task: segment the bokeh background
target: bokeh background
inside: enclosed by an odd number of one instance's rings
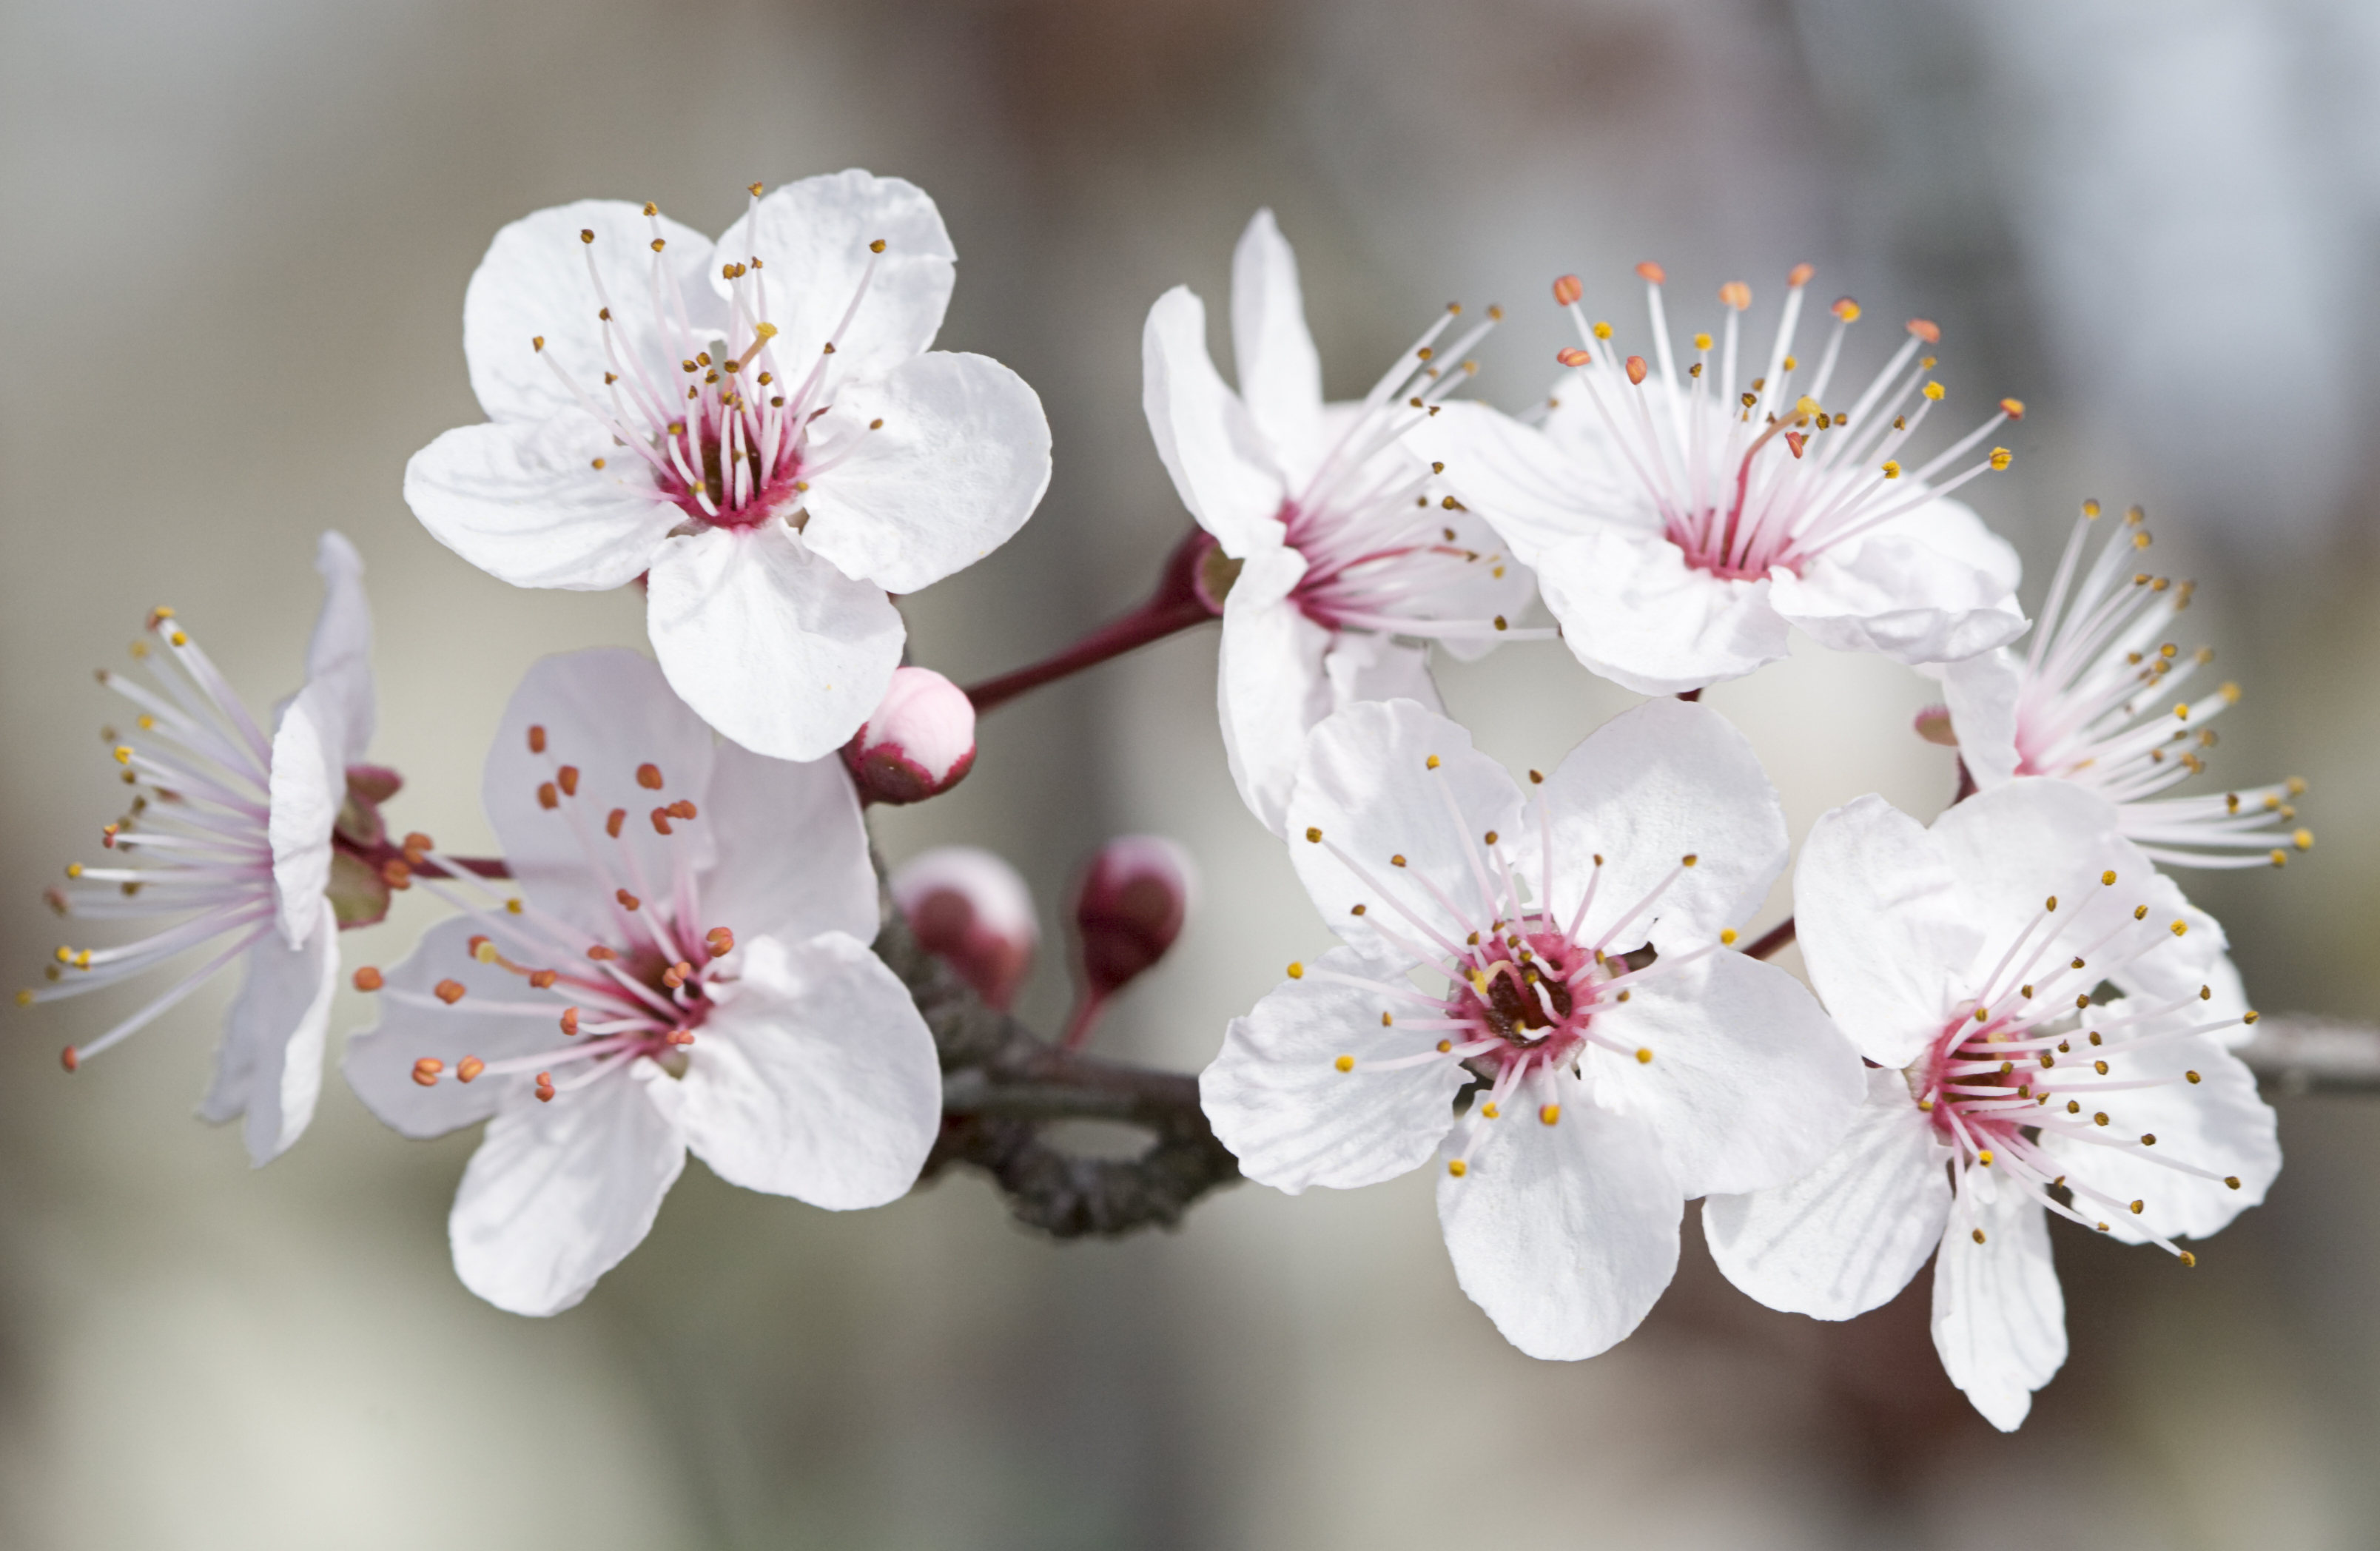
[[[1029,528],[983,565],[906,603],[916,658],[964,680],[1026,662],[1134,600],[1184,521],[1140,421],[1138,322],[1160,291],[1186,281],[1220,307],[1236,233],[1266,203],[1298,247],[1330,387],[1353,395],[1447,299],[1508,305],[1477,391],[1512,408],[1541,393],[1559,336],[1547,282],[1576,270],[1597,312],[1633,316],[1633,261],[1664,260],[1687,328],[1722,280],[1750,279],[1762,317],[1795,261],[1884,318],[1936,317],[1955,403],[2025,397],[2016,468],[1973,492],[2041,582],[2082,495],[2148,506],[2162,567],[2202,583],[2192,622],[2245,686],[2215,779],[2307,775],[2321,848],[2298,866],[2186,880],[2225,921],[2262,1006],[2367,1015],[2380,989],[2380,808],[2369,797],[2380,709],[2371,280],[2380,224],[2380,10],[2356,0],[6,0],[0,14],[0,865],[6,961],[29,976],[56,937],[38,893],[118,802],[95,727],[117,712],[87,671],[119,658],[149,605],[170,600],[256,705],[293,687],[315,601],[312,537],[335,525],[362,549],[378,612],[382,757],[408,776],[394,820],[479,850],[478,765],[511,685],[540,653],[643,637],[636,597],[513,592],[438,548],[399,500],[405,457],[474,408],[458,342],[461,291],[492,231],[523,212],[588,195],[644,199],[715,231],[750,183],[860,164],[917,179],[939,199],[963,259],[944,343],[1005,359],[1040,390],[1056,434],[1056,480]],[[2018,1436],[1992,1434],[1940,1376],[1915,1292],[1848,1327],[1767,1314],[1731,1292],[1698,1250],[1636,1338],[1589,1364],[1538,1364],[1508,1349],[1452,1283],[1422,1178],[1348,1195],[1227,1192],[1168,1236],[1055,1246],[1014,1230],[979,1180],[946,1178],[887,1210],[842,1218],[727,1189],[692,1165],[648,1243],[575,1312],[531,1323],[479,1305],[451,1277],[443,1218],[472,1138],[413,1145],[380,1130],[334,1079],[305,1143],[266,1170],[191,1118],[226,985],[68,1082],[55,1053],[128,1004],[102,999],[20,1014],[0,1049],[0,1542],[13,1547],[987,1547],[2355,1546],[2380,1539],[2380,1103],[2280,1100],[2288,1168],[2269,1204],[2205,1248],[2198,1271],[2054,1228],[2075,1353]],[[878,826],[889,855],[967,838],[1012,856],[1053,912],[1078,858],[1113,832],[1159,830],[1196,852],[1206,887],[1184,940],[1113,1014],[1104,1048],[1189,1070],[1323,928],[1230,787],[1211,712],[1214,636],[1195,633],[998,712],[963,789]],[[1950,794],[1949,757],[1908,732],[1928,686],[1890,664],[1812,652],[1709,697],[1758,743],[1796,825],[1871,789],[1928,815]],[[1546,764],[1628,700],[1544,644],[1443,674],[1450,706],[1511,762]],[[430,918],[416,899],[349,953],[389,963]],[[1054,1024],[1066,975],[1049,951],[1026,1010]]]

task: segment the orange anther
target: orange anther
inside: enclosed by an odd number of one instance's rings
[[[382,872],[384,881],[394,890],[401,891],[410,888],[411,866],[401,858],[391,858],[382,865]]]
[[[1635,265],[1635,273],[1651,284],[1658,285],[1664,283],[1666,276],[1665,269],[1656,261],[1647,261]]]
[[[68,1045],[61,1052],[61,1062],[63,1069],[69,1073],[76,1072],[79,1068],[79,1053],[74,1046]]]
[[[724,957],[735,947],[735,939],[731,930],[722,927],[711,928],[706,935],[705,940],[710,955],[714,958]]]
[[[1807,262],[1795,265],[1789,273],[1788,279],[1789,287],[1798,289],[1806,285],[1815,273],[1815,267]]]
[[[615,890],[615,898],[623,909],[633,912],[640,908],[640,900],[625,888]]]
[[[1590,363],[1593,357],[1584,349],[1573,346],[1560,349],[1557,354],[1557,359],[1561,365],[1571,368],[1582,367]]]
[[[556,808],[559,803],[559,794],[553,782],[549,782],[540,783],[537,790],[538,802],[542,808],[550,810]]]
[[[413,1070],[411,1075],[417,1084],[426,1087],[435,1086],[438,1081],[439,1074],[437,1071],[417,1065]]]
[[[577,1036],[579,1026],[579,1009],[574,1006],[565,1010],[559,1020],[561,1031],[566,1036]]]
[[[547,744],[546,729],[541,725],[532,724],[528,731],[528,743],[530,753],[541,755],[546,751]]]
[[[443,1002],[451,1005],[462,1000],[466,993],[466,988],[458,981],[449,978],[443,979],[433,988],[434,993]]]
[[[1738,311],[1747,310],[1751,303],[1751,292],[1747,284],[1741,282],[1728,282],[1719,288],[1719,298],[1725,306]]]
[[[482,946],[490,943],[492,939],[485,935],[473,935],[467,941],[467,951],[469,956],[481,962],[489,962],[480,959]]]
[[[2004,398],[2000,403],[1999,406],[2004,414],[2011,420],[2022,420],[2024,414],[2024,406],[2022,401],[2014,398]]]
[[[1929,345],[1938,344],[1940,337],[1939,327],[1931,321],[1924,319],[1911,319],[1906,325],[1908,333]]]
[[[656,832],[665,836],[674,833],[670,821],[668,809],[657,806],[650,813],[650,821]]]
[[[1625,371],[1632,384],[1641,385],[1647,375],[1647,367],[1644,357],[1637,356],[1629,356],[1625,362]]]
[[[625,808],[613,808],[608,816],[605,826],[607,834],[615,839],[620,836],[626,814]]]
[[[618,956],[613,949],[601,944],[596,944],[586,950],[586,955],[589,960],[600,963],[614,961]]]
[[[666,811],[674,818],[683,820],[692,820],[698,818],[698,814],[696,805],[688,800],[682,799],[670,805]]]
[[[552,988],[558,980],[557,972],[550,969],[540,969],[530,973],[528,978],[529,983],[533,988],[540,989]]]
[[[407,833],[399,848],[409,863],[418,866],[427,853],[435,849],[434,842],[430,835],[417,831]]]
[[[1798,459],[1803,456],[1807,439],[1803,433],[1788,431],[1783,434],[1783,439],[1789,446],[1792,456]]]
[[[1552,293],[1557,304],[1565,307],[1575,304],[1583,297],[1583,285],[1576,274],[1565,274],[1553,281]]]
[[[561,792],[565,795],[576,796],[579,777],[578,767],[565,764],[557,771],[557,780]]]
[[[663,778],[657,766],[651,763],[644,763],[638,768],[637,780],[640,785],[650,790],[660,790],[663,784]]]
[[[537,1074],[537,1084],[535,1094],[540,1102],[550,1102],[556,1094],[551,1080],[550,1073],[541,1072]]]
[[[382,988],[385,982],[382,973],[377,967],[366,965],[356,970],[352,977],[352,984],[357,990],[363,992],[373,992]]]
[[[457,1064],[456,1074],[459,1081],[467,1084],[472,1081],[485,1070],[485,1061],[475,1056],[467,1056]]]
[[[1830,310],[1840,321],[1846,323],[1855,321],[1861,316],[1862,309],[1853,299],[1847,296],[1837,299],[1832,305]]]

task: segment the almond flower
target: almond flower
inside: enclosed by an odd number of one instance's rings
[[[2014,600],[2018,557],[1949,493],[2010,459],[2003,447],[1961,463],[2022,406],[2005,399],[1984,423],[1939,452],[1920,455],[1920,432],[1947,391],[1933,376],[1937,328],[1915,319],[1900,348],[1855,395],[1836,382],[1845,332],[1861,309],[1845,297],[1814,369],[1793,354],[1809,266],[1794,269],[1766,363],[1743,357],[1738,333],[1752,293],[1742,282],[1723,286],[1720,333],[1696,333],[1682,373],[1664,314],[1661,267],[1639,265],[1647,285],[1655,358],[1621,355],[1610,323],[1586,321],[1575,276],[1558,280],[1554,293],[1580,331],[1540,429],[1475,404],[1453,405],[1410,438],[1418,452],[1444,465],[1444,479],[1532,568],[1574,655],[1594,672],[1645,695],[1687,692],[1746,674],[1786,655],[1791,625],[1834,650],[1875,651],[1909,665],[1957,660],[2013,639],[2025,623]]]
[[[1971,780],[1986,790],[2027,775],[2049,776],[2089,789],[2113,805],[2119,829],[2157,864],[2202,867],[2278,866],[2313,844],[2312,831],[2295,823],[2301,779],[2195,796],[2159,795],[2206,768],[2204,754],[2217,740],[2208,724],[2240,696],[2233,683],[2192,695],[2183,686],[2213,660],[2210,649],[2184,653],[2166,634],[2190,602],[2195,586],[2134,568],[2151,542],[2139,507],[2111,527],[2095,556],[2084,564],[2085,535],[2101,515],[2097,502],[2087,502],[2067,547],[2033,638],[2022,658],[2005,648],[1947,667],[1942,675],[1955,742]]]
[[[1665,699],[1623,713],[1589,736],[1526,799],[1500,765],[1474,750],[1463,729],[1409,700],[1352,706],[1319,725],[1309,739],[1289,804],[1292,856],[1312,898],[1346,945],[1289,968],[1289,979],[1229,1027],[1223,1050],[1200,1078],[1204,1109],[1249,1177],[1290,1193],[1376,1183],[1439,1157],[1439,1214],[1460,1283],[1517,1348],[1538,1358],[1588,1358],[1627,1336],[1672,1278],[1685,1199],[1785,1183],[1826,1157],[1859,1104],[1861,1070],[1849,1047],[1797,980],[1728,947],[1784,863],[1788,838],[1779,802],[1744,739],[1714,711]],[[1445,986],[1426,993],[1410,977],[1418,969]]]
[[[518,889],[480,903],[419,870],[413,881],[468,911],[432,928],[401,964],[356,975],[382,1002],[379,1022],[348,1045],[347,1080],[373,1113],[407,1136],[425,1137],[488,1120],[449,1218],[455,1268],[470,1290],[507,1311],[547,1315],[575,1304],[645,1237],[689,1148],[729,1182],[838,1210],[883,1205],[909,1190],[940,1126],[941,1088],[933,1040],[902,985],[868,947],[877,927],[877,891],[856,799],[838,760],[793,765],[718,743],[645,657],[611,648],[544,660],[515,693],[485,773],[482,799]],[[431,851],[426,859],[450,875],[463,871]]]
[[[500,231],[465,298],[465,345],[473,386],[490,423],[448,430],[408,464],[405,495],[433,537],[514,586],[606,590],[646,576],[650,640],[674,689],[715,728],[755,751],[788,759],[814,759],[844,744],[881,700],[903,649],[904,624],[885,594],[914,592],[976,562],[1013,536],[1038,503],[1050,472],[1050,434],[1037,396],[1014,372],[985,357],[929,350],[953,289],[954,252],[933,201],[913,185],[856,170],[795,183],[760,197],[716,245],[644,205],[592,200],[539,212]]]
[[[2153,1243],[2192,1265],[2178,1238],[2205,1238],[2261,1199],[2280,1166],[2273,1113],[2222,1038],[2256,1018],[2237,997],[2220,930],[2108,824],[2105,805],[2065,782],[2024,779],[1954,806],[1928,830],[1872,795],[1823,817],[1804,844],[1794,884],[1800,939],[1812,982],[1868,1062],[1866,1104],[1840,1146],[1819,1169],[1783,1188],[1707,1201],[1705,1230],[1720,1268],[1743,1290],[1772,1308],[1846,1319],[1891,1299],[1935,1254],[1932,1325],[1948,1376],[1998,1428],[2013,1431],[2067,1354],[2062,1303],[2046,1224],[2050,1213],[2130,1243]],[[2121,994],[2095,1000],[2104,982]]]
[[[67,886],[49,891],[52,906],[70,919],[174,920],[152,935],[116,947],[58,947],[42,987],[18,993],[20,1005],[63,999],[145,975],[199,948],[205,961],[98,1037],[63,1052],[68,1072],[148,1026],[235,960],[245,965],[242,987],[226,1015],[212,1083],[198,1112],[213,1124],[245,1116],[244,1137],[252,1163],[261,1167],[292,1145],[309,1124],[318,1097],[327,1019],[339,969],[338,927],[329,898],[334,823],[346,794],[346,769],[363,757],[374,722],[370,622],[359,557],[335,532],[322,535],[316,560],[326,591],[309,652],[307,684],[285,704],[268,735],[171,608],[153,610],[133,654],[151,670],[154,683],[103,670],[99,680],[139,708],[136,731],[109,737],[123,782],[136,789],[126,815],[101,831],[106,863],[69,865]]]
[[[1427,644],[1435,639],[1463,659],[1478,657],[1500,640],[1548,632],[1515,629],[1532,586],[1485,524],[1432,491],[1430,470],[1399,442],[1404,430],[1433,414],[1472,369],[1448,370],[1490,326],[1483,322],[1441,350],[1437,344],[1460,311],[1451,308],[1357,404],[1325,405],[1318,352],[1305,324],[1296,260],[1268,210],[1257,212],[1234,250],[1231,321],[1240,391],[1226,386],[1207,352],[1205,305],[1185,286],[1168,291],[1152,308],[1144,331],[1144,405],[1157,448],[1186,507],[1219,545],[1225,563],[1201,577],[1223,593],[1218,698],[1229,767],[1247,806],[1278,835],[1305,731],[1336,709],[1359,700],[1407,697],[1435,708],[1439,698],[1427,669]]]

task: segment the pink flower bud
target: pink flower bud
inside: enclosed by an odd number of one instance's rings
[[[1093,856],[1076,881],[1071,915],[1081,993],[1064,1041],[1078,1047],[1110,998],[1158,962],[1180,935],[1196,885],[1196,868],[1188,854],[1175,842],[1159,836],[1136,835],[1112,839]]]
[[[892,871],[890,885],[894,903],[923,947],[944,961],[987,1004],[1008,1010],[1029,970],[1038,940],[1038,924],[1029,891],[1015,868],[991,852],[971,846],[945,846],[922,853]]]
[[[905,806],[946,792],[966,775],[975,759],[975,709],[965,694],[943,676],[927,668],[897,668],[883,701],[842,752],[864,802]]]

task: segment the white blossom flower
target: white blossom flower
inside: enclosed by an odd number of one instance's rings
[[[2119,829],[2156,863],[2201,867],[2285,866],[2291,850],[2311,850],[2313,833],[2296,823],[2294,801],[2306,788],[2300,779],[2200,796],[2157,795],[2206,768],[2203,753],[2216,743],[2208,722],[2240,697],[2233,683],[2195,697],[2181,697],[2182,685],[2214,657],[2206,648],[2186,654],[2163,636],[2191,601],[2194,585],[2131,568],[2150,542],[2139,507],[2115,526],[2087,566],[2082,563],[2085,533],[2100,515],[2096,501],[2084,505],[2023,658],[2003,648],[1945,668],[1943,679],[1953,734],[1970,779],[1986,790],[2028,774],[2052,777],[2084,787],[2114,804]]]
[[[465,304],[465,344],[473,386],[490,423],[448,430],[408,464],[406,498],[433,536],[474,563],[514,585],[601,590],[648,578],[648,631],[673,688],[715,728],[758,753],[810,760],[842,745],[879,704],[900,658],[905,627],[886,594],[914,592],[978,561],[1015,533],[1038,503],[1050,475],[1050,433],[1037,396],[1013,371],[984,357],[929,350],[953,289],[954,253],[934,203],[912,184],[856,170],[796,182],[760,197],[716,245],[644,205],[592,200],[536,212],[501,230],[470,283]]]
[[[1794,881],[1800,939],[1812,980],[1840,1025],[1871,1063],[1866,1105],[1840,1148],[1818,1169],[1782,1188],[1706,1201],[1705,1229],[1718,1265],[1738,1286],[1766,1305],[1828,1319],[1847,1318],[1888,1301],[1937,1249],[1932,1309],[1935,1342],[1949,1377],[1996,1426],[2012,1431],[2067,1354],[2061,1295],[2049,1254],[2047,1213],[2126,1242],[2155,1243],[2192,1265],[2177,1237],[2204,1238],[2261,1199],[2280,1165],[2273,1119],[2246,1067],[2216,1037],[2256,1017],[2237,999],[2220,930],[2108,824],[2105,805],[2064,782],[2026,779],[1954,806],[1928,830],[1872,795],[1825,816],[1805,842]],[[2103,982],[2121,994],[2095,1001]]]
[[[309,651],[307,681],[266,733],[171,608],[154,609],[146,622],[157,643],[134,645],[156,683],[103,670],[99,680],[140,708],[136,730],[113,748],[123,782],[137,789],[127,815],[101,833],[109,864],[68,866],[69,885],[49,892],[52,906],[71,919],[181,919],[142,939],[114,947],[59,947],[42,987],[18,993],[23,1004],[70,997],[146,975],[194,949],[207,949],[206,961],[104,1033],[62,1056],[68,1072],[149,1025],[236,959],[245,963],[243,986],[228,1012],[201,1118],[217,1124],[245,1115],[244,1138],[253,1164],[268,1163],[294,1144],[310,1121],[320,1090],[325,1030],[339,966],[338,927],[328,897],[334,823],[346,796],[346,769],[363,757],[374,722],[370,619],[358,555],[335,532],[322,535],[316,562],[326,593]]]
[[[1223,1050],[1200,1079],[1204,1109],[1248,1177],[1289,1192],[1366,1185],[1412,1169],[1443,1150],[1440,1220],[1461,1285],[1518,1348],[1536,1357],[1579,1359],[1604,1351],[1634,1328],[1673,1275],[1684,1199],[1789,1181],[1827,1156],[1857,1107],[1862,1077],[1849,1047],[1798,981],[1726,947],[1785,862],[1788,838],[1779,803],[1744,739],[1712,710],[1663,699],[1624,712],[1582,743],[1548,778],[1531,771],[1534,802],[1455,725],[1409,700],[1354,705],[1311,733],[1290,802],[1291,848],[1302,882],[1346,944],[1306,964],[1230,1027]],[[1445,979],[1443,993],[1425,993],[1408,976],[1417,969]],[[1453,1108],[1468,1084],[1475,1101],[1459,1123]]]
[[[1451,308],[1357,404],[1325,405],[1318,356],[1305,321],[1297,263],[1269,210],[1259,210],[1241,237],[1232,266],[1232,328],[1240,384],[1236,394],[1223,382],[1207,351],[1205,305],[1189,288],[1174,287],[1153,305],[1144,331],[1144,406],[1159,452],[1186,507],[1239,570],[1223,599],[1218,697],[1230,769],[1248,807],[1278,834],[1305,732],[1334,710],[1355,701],[1405,697],[1435,708],[1439,700],[1426,666],[1428,640],[1472,659],[1501,640],[1548,632],[1514,629],[1533,586],[1483,522],[1432,493],[1430,470],[1399,442],[1408,426],[1433,414],[1473,369],[1446,370],[1487,331],[1498,313],[1439,353],[1436,344],[1460,310]]]
[[[400,965],[357,975],[382,1002],[379,1023],[348,1045],[347,1081],[378,1117],[405,1134],[424,1137],[490,1120],[449,1218],[456,1272],[475,1294],[517,1314],[548,1315],[571,1306],[643,1239],[690,1148],[727,1181],[837,1210],[882,1205],[908,1191],[940,1125],[941,1088],[934,1043],[904,988],[867,946],[877,927],[877,892],[856,796],[837,760],[792,765],[715,741],[645,657],[612,648],[545,660],[516,692],[488,764],[481,796],[519,891],[432,928]],[[468,908],[470,900],[419,871],[415,884]]]
[[[2013,639],[2025,623],[2011,595],[2020,573],[2015,552],[1948,493],[2010,458],[2002,447],[1934,483],[2022,406],[2005,399],[1984,424],[1934,456],[1905,466],[1920,430],[1947,390],[1932,377],[1937,327],[1913,320],[1902,346],[1849,405],[1830,396],[1846,329],[1860,309],[1847,298],[1833,305],[1837,324],[1806,380],[1793,346],[1810,268],[1796,268],[1765,369],[1744,382],[1738,324],[1752,297],[1742,282],[1724,285],[1720,337],[1697,333],[1682,380],[1663,310],[1661,268],[1639,265],[1647,283],[1656,363],[1619,355],[1609,323],[1585,321],[1576,277],[1563,276],[1554,290],[1581,332],[1539,430],[1476,404],[1453,405],[1409,439],[1535,572],[1574,656],[1597,673],[1647,695],[1686,692],[1746,674],[1786,655],[1790,625],[1833,649],[1877,652],[1910,665],[1957,660]]]

